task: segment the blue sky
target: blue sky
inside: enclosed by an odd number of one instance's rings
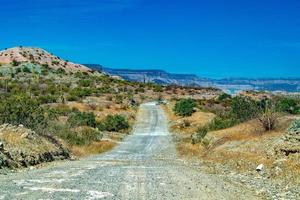
[[[108,67],[120,68],[151,69],[155,68],[177,73],[194,73],[200,76],[217,78],[226,77],[300,77],[300,1],[296,0],[174,0],[42,0],[0,0],[0,45],[1,49],[20,45],[41,47],[66,59],[81,63],[98,63]]]

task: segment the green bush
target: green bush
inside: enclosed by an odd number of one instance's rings
[[[81,112],[77,110],[75,110],[69,115],[68,122],[69,123],[73,126],[85,126],[96,127],[96,121],[94,113],[90,112]]]
[[[89,127],[81,127],[74,130],[68,123],[66,124],[53,123],[49,128],[49,132],[54,135],[55,135],[64,140],[69,144],[74,145],[87,145],[91,144],[91,142],[98,140],[100,140],[103,136],[101,132],[100,132],[96,129]]]
[[[6,97],[1,98],[0,109],[0,124],[5,123],[9,123],[14,125],[18,125],[21,124],[28,128],[35,130],[42,128],[47,126],[47,120],[45,117],[45,111],[40,105],[37,100],[33,99],[27,95],[25,94],[20,94],[18,95],[13,95]]]
[[[77,100],[80,98],[87,96],[90,96],[92,94],[92,90],[89,88],[85,88],[77,87],[73,89],[70,92],[70,97],[71,97]]]
[[[15,60],[14,59],[11,63],[12,66],[17,66],[21,63],[19,62]]]
[[[232,113],[230,113],[233,119],[237,120],[239,122],[243,122],[253,118],[257,116],[261,111],[260,107],[259,107],[258,103],[250,98],[242,97],[235,97],[232,99],[231,112]]]
[[[300,108],[299,103],[298,101],[292,98],[283,98],[279,99],[276,103],[276,110],[280,112],[286,112],[292,114],[298,114],[300,112]]]
[[[56,70],[56,73],[59,74],[64,74],[62,75],[66,74],[66,73],[65,69],[61,68],[60,68]]]
[[[210,122],[208,126],[210,130],[216,130],[225,129],[233,126],[237,123],[235,119],[229,117],[225,117],[217,116],[211,121],[213,122]]]
[[[182,99],[178,101],[177,101],[173,110],[174,111],[176,115],[183,116],[191,116],[194,111],[194,108],[196,105],[195,101],[192,99]]]
[[[100,123],[99,123],[98,127],[99,129],[105,131],[103,130],[110,131],[119,131],[130,128],[129,127],[129,124],[127,119],[124,116],[116,114],[117,115],[109,115]]]
[[[25,73],[31,73],[31,70],[26,66],[21,70]]]
[[[78,82],[79,86],[84,87],[91,87],[93,82],[92,80],[88,79],[81,79],[83,80],[79,80],[79,84]]]
[[[38,97],[38,101],[42,104],[52,103],[56,103],[58,98],[59,97],[55,96],[49,94],[47,95],[42,95]]]
[[[78,96],[74,95],[69,95],[68,97],[67,95],[67,100],[70,101],[78,101],[80,98]]]

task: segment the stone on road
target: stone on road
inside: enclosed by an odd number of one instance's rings
[[[27,170],[23,172],[6,175],[0,175],[0,199],[101,199],[123,199],[152,200],[173,199],[177,200],[190,199],[258,199],[250,194],[252,193],[238,185],[234,185],[221,179],[215,175],[210,175],[195,169],[186,166],[183,161],[177,159],[176,154],[175,146],[168,131],[168,123],[166,118],[162,109],[154,103],[148,103],[142,105],[138,115],[136,124],[132,135],[128,136],[120,145],[113,150],[107,153],[90,157],[76,161],[55,162],[41,169]]]

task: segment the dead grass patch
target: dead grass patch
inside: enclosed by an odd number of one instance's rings
[[[99,142],[94,142],[87,146],[71,146],[70,149],[72,153],[76,156],[81,157],[96,154],[98,154],[109,151],[110,150],[115,147],[116,143],[111,141],[101,141]]]

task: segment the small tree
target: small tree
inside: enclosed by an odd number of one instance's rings
[[[192,99],[182,99],[178,101],[177,101],[173,110],[174,110],[175,114],[181,116],[191,116],[194,111],[194,108],[196,105],[195,101]]]

